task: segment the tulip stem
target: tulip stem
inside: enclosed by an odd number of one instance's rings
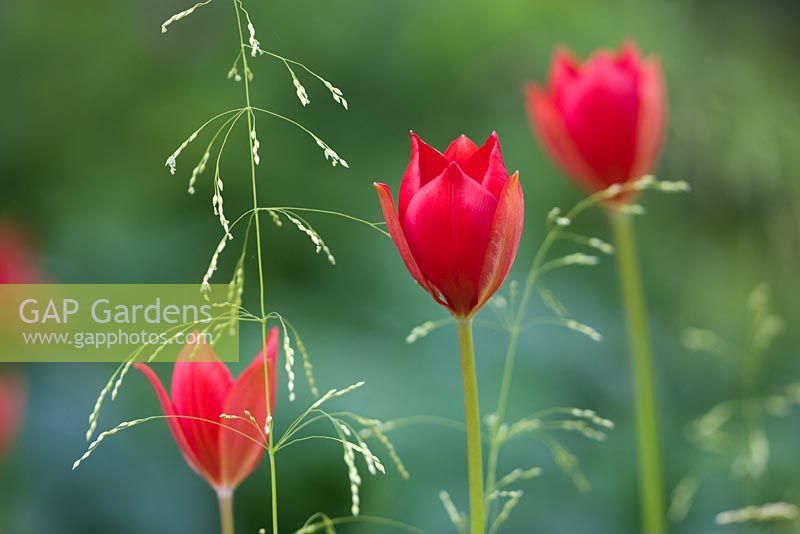
[[[233,503],[233,490],[217,490],[220,515],[221,527],[221,534],[235,534],[234,524]]]
[[[470,534],[483,534],[485,525],[484,514],[483,473],[481,442],[480,416],[477,377],[475,367],[475,357],[471,319],[458,319],[457,326],[460,349],[466,420],[468,469],[470,514]]]
[[[609,212],[617,248],[617,260],[622,297],[626,313],[635,391],[639,465],[640,504],[642,513],[642,526],[644,534],[661,534],[665,533],[664,518],[664,502],[657,419],[657,413],[652,356],[642,287],[638,265],[634,233],[629,214]]]

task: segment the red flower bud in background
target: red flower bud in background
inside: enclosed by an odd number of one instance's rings
[[[527,105],[531,120],[545,148],[562,169],[582,186],[592,192],[604,189],[612,184],[623,183],[650,173],[656,164],[660,151],[666,119],[665,91],[661,67],[658,59],[643,59],[634,43],[628,42],[616,53],[604,50],[597,51],[582,65],[568,50],[560,49],[554,53],[547,89],[531,83],[527,90]]]
[[[17,284],[32,283],[40,279],[39,271],[36,265],[36,256],[23,235],[15,226],[8,222],[0,221],[0,284]],[[12,372],[0,373],[0,461],[6,456],[19,430],[23,415],[26,399],[26,384],[21,376]],[[18,320],[17,318],[5,317],[0,315],[0,321],[7,321]]]
[[[517,173],[510,177],[503,161],[498,137],[494,132],[480,149],[464,135],[451,143],[444,155],[411,132],[412,151],[411,159],[400,185],[399,212],[395,207],[389,187],[385,184],[375,184],[388,230],[407,268],[416,281],[456,317],[471,317],[498,290],[513,264],[523,228],[523,196]]]
[[[170,416],[167,420],[176,442],[188,464],[219,493],[232,492],[243,480],[249,476],[261,460],[265,451],[264,428],[267,422],[266,397],[263,366],[265,357],[260,353],[237,379],[233,379],[227,367],[219,361],[209,344],[185,345],[174,367],[170,399],[156,374],[145,363],[135,365],[149,379],[161,403],[165,415]],[[274,412],[278,330],[274,327],[269,334],[266,345],[269,376],[270,406]],[[261,431],[246,420],[245,409],[256,419]],[[221,414],[234,415],[245,420],[220,419]],[[188,361],[190,357],[197,361]]]
[[[26,394],[26,388],[25,383],[17,374],[0,374],[0,461],[4,458],[11,446],[18,431],[24,409]]]
[[[26,239],[20,231],[10,223],[0,220],[0,284],[19,284],[34,283],[41,278],[36,259],[36,255]]]

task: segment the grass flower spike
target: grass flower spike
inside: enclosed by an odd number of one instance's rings
[[[379,183],[375,184],[389,232],[406,266],[417,282],[456,317],[472,317],[498,289],[509,272],[515,256],[523,228],[523,196],[517,173],[510,177],[504,165],[498,136],[493,132],[480,149],[468,138],[463,135],[451,143],[443,155],[411,132],[412,158],[400,184],[399,210],[396,210],[389,187]]]
[[[151,368],[143,363],[135,366],[149,379],[158,396],[176,442],[188,464],[210,484],[218,493],[231,492],[253,471],[262,458],[266,447],[265,435],[267,423],[263,372],[264,358],[260,353],[237,379],[233,379],[228,369],[216,356],[208,345],[186,345],[175,366],[170,397]],[[270,332],[266,346],[270,380],[270,405],[274,410],[278,330],[274,327]]]
[[[590,192],[596,192],[616,183],[623,183],[637,179],[652,171],[660,152],[666,119],[666,106],[663,76],[659,61],[653,58],[643,59],[635,43],[626,42],[617,53],[599,49],[583,65],[565,49],[557,49],[553,58],[548,85],[544,88],[534,83],[527,88],[527,105],[531,121],[548,153],[564,172]]]

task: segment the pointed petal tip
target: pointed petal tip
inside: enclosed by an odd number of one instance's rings
[[[530,117],[534,123],[538,122],[544,112],[543,108],[548,107],[553,99],[548,89],[536,83],[531,83],[526,88],[526,93],[525,104]]]
[[[567,46],[563,44],[558,44],[554,49],[552,58],[554,62],[562,62],[567,64],[573,67],[578,65],[578,61],[573,51]]]
[[[445,158],[449,160],[464,163],[470,159],[478,150],[478,146],[466,135],[462,134],[452,141],[444,153]]]
[[[547,85],[551,90],[556,87],[560,86],[565,75],[570,77],[578,74],[581,70],[583,63],[570,49],[563,45],[558,45],[553,52],[552,58],[549,71]]]
[[[535,82],[531,82],[525,86],[525,96],[526,106],[531,113],[536,107],[543,105],[544,102],[550,100],[552,97],[549,89]]]
[[[417,134],[412,130],[410,130],[410,138],[411,148],[412,154],[418,151],[419,145],[421,141],[421,140]]]
[[[545,89],[540,83],[533,81],[535,82],[529,82],[525,85],[524,90],[525,93],[528,98],[532,98],[541,94],[545,93]]]
[[[637,43],[631,36],[624,38],[620,46],[619,52],[622,54],[628,51],[638,57],[640,54],[640,49]]]
[[[498,135],[496,130],[493,130],[487,138],[484,144],[492,143],[494,145],[498,145],[500,144],[499,135]]]
[[[456,161],[451,161],[445,169],[441,177],[446,180],[458,180],[462,178],[467,178],[468,176],[464,171],[461,165]]]
[[[417,153],[423,149],[423,147],[429,148],[433,151],[439,152],[434,148],[432,147],[420,137],[417,133],[412,130],[410,133],[412,153],[412,158],[415,153]]]
[[[662,69],[662,62],[660,57],[656,55],[650,55],[645,58],[644,63],[644,67],[652,72],[656,72],[656,73],[660,74]]]

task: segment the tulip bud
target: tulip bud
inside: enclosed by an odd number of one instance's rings
[[[21,284],[32,283],[41,278],[36,263],[36,256],[25,238],[13,225],[0,221],[0,284]]]
[[[653,171],[660,152],[666,119],[665,89],[660,62],[654,58],[643,59],[636,45],[629,41],[616,53],[604,50],[596,51],[583,65],[566,50],[560,48],[554,53],[547,89],[531,83],[527,90],[527,105],[532,123],[548,153],[564,172],[590,192],[602,190],[611,185],[635,180]]]
[[[265,398],[264,355],[260,353],[237,379],[233,379],[227,367],[219,361],[209,344],[186,345],[175,364],[170,398],[159,379],[148,365],[142,364],[135,365],[150,381],[158,397],[174,438],[188,464],[220,494],[232,492],[242,481],[250,475],[261,460],[265,451],[265,435],[261,429],[265,427],[268,417]],[[266,345],[269,379],[270,407],[274,412],[278,330],[274,327],[269,334]]]
[[[523,196],[517,173],[510,177],[503,161],[498,136],[493,132],[480,149],[465,135],[452,142],[444,154],[428,145],[412,132],[411,136],[412,150],[411,159],[400,185],[399,212],[395,207],[389,187],[385,184],[375,184],[388,230],[410,274],[438,302],[449,309],[454,316],[464,318],[473,316],[499,288],[506,277],[514,260],[523,228]]]

